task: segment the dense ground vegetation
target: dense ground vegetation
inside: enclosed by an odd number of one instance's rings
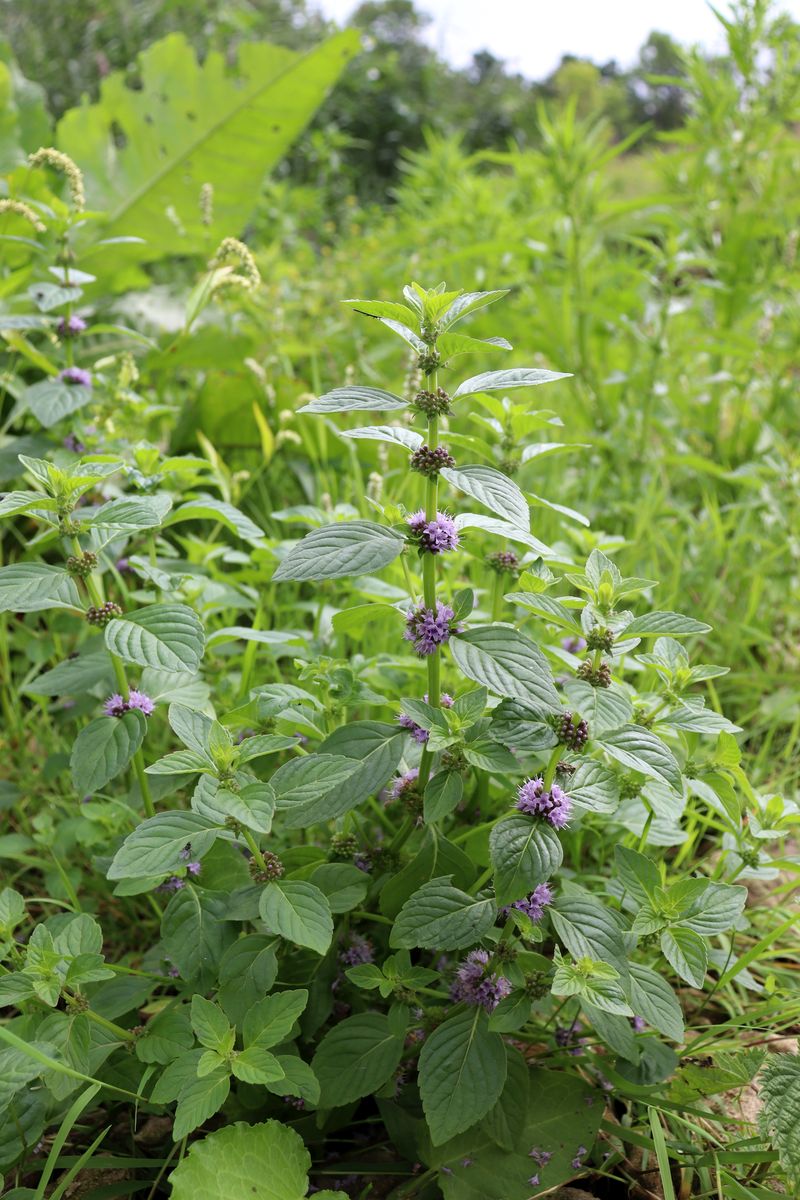
[[[726,27],[728,55],[712,62],[694,53],[650,88],[673,111],[645,130],[581,83],[536,89],[484,61],[483,79],[449,80],[453,112],[494,113],[473,98],[492,83],[508,123],[455,135],[450,117],[376,131],[363,97],[374,63],[355,35],[288,18],[274,46],[241,16],[236,54],[195,56],[233,35],[229,5],[201,27],[188,10],[138,10],[107,35],[120,66],[79,110],[69,105],[94,79],[79,75],[57,94],[26,6],[13,7],[16,53],[49,93],[51,109],[9,54],[3,66],[0,328],[4,345],[0,442],[0,694],[4,766],[0,791],[0,1170],[8,1197],[126,1196],[508,1200],[555,1194],[761,1200],[795,1194],[800,1178],[796,912],[800,485],[797,291],[800,47],[794,28],[758,0],[748,0]],[[430,53],[408,36],[409,5],[361,6],[377,42],[384,95],[407,87],[404,54],[431,74]]]

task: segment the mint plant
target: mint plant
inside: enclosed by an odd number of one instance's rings
[[[594,548],[582,568],[530,532],[531,507],[554,506],[511,478],[527,455],[518,434],[547,420],[516,394],[566,377],[540,368],[486,371],[445,390],[459,356],[511,348],[503,338],[475,339],[453,329],[466,318],[506,294],[406,287],[403,302],[349,301],[413,347],[423,384],[411,398],[353,382],[311,399],[301,411],[322,416],[381,411],[394,423],[342,429],[345,438],[377,440],[408,454],[408,473],[395,498],[366,499],[372,518],[334,519],[271,552],[280,593],[298,584],[301,604],[332,581],[387,572],[395,593],[333,617],[344,636],[354,622],[388,633],[388,648],[366,664],[321,656],[304,629],[267,630],[245,623],[253,600],[185,556],[175,525],[211,521],[250,550],[226,551],[238,565],[252,554],[263,589],[266,540],[247,515],[197,489],[196,463],[145,445],[51,445],[50,457],[19,456],[25,486],[3,497],[1,513],[33,531],[27,550],[0,569],[0,599],[5,619],[61,660],[30,676],[24,691],[43,707],[69,696],[78,711],[65,794],[116,904],[149,933],[140,950],[117,962],[104,953],[103,928],[72,891],[66,909],[45,917],[13,885],[0,892],[1,1000],[12,1016],[0,1029],[5,1084],[0,1163],[11,1171],[87,1082],[113,1105],[135,1101],[141,1114],[169,1114],[174,1140],[196,1139],[172,1177],[175,1196],[187,1195],[207,1150],[219,1146],[228,1184],[250,1148],[290,1196],[327,1181],[326,1156],[350,1120],[363,1121],[368,1142],[392,1144],[399,1196],[527,1198],[596,1170],[621,1150],[598,1139],[607,1090],[634,1110],[643,1093],[672,1078],[685,1035],[683,1005],[737,966],[733,933],[746,927],[741,872],[760,866],[760,831],[782,814],[763,811],[742,772],[734,727],[695,689],[724,669],[693,664],[682,640],[709,632],[701,620],[650,605],[655,580],[623,577],[608,554]],[[21,392],[19,413],[60,435],[78,408],[100,404],[95,385],[45,381]],[[701,805],[725,832],[725,852],[703,870],[664,852],[680,842],[679,819]],[[72,308],[80,289],[65,278],[56,346],[71,367],[85,332]],[[301,650],[294,678],[261,679],[252,648],[287,644]],[[586,848],[595,838],[617,845],[607,874],[587,871]],[[217,1113],[231,1124],[201,1136]]]

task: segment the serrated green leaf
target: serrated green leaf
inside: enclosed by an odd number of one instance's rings
[[[124,770],[143,741],[147,725],[146,719],[140,710],[133,709],[126,712],[120,717],[101,717],[94,720],[81,730],[74,742],[70,762],[71,776],[74,789],[83,796],[99,790]]]
[[[530,527],[530,515],[528,503],[518,486],[501,472],[493,468],[477,464],[473,464],[457,468],[444,468],[440,474],[453,486],[477,500],[504,519],[527,533]]]
[[[569,373],[563,373],[531,368],[511,368],[511,369],[488,372],[470,378],[461,383],[453,394],[454,399],[483,392],[512,390],[516,388],[536,386],[561,379],[571,377]]]
[[[558,870],[563,858],[563,851],[557,833],[548,823],[520,814],[504,818],[495,825],[490,836],[490,854],[495,873],[496,900],[499,905],[508,905],[531,892],[535,886],[546,881]]]
[[[485,1012],[480,1008],[472,1008],[447,1019],[425,1040],[419,1059],[419,1084],[423,1107],[434,1146],[438,1146],[478,1122],[497,1102],[505,1084],[507,1065],[505,1047],[500,1035],[489,1031]]]
[[[108,872],[108,879],[140,878],[164,875],[185,865],[184,848],[190,843],[192,859],[198,860],[210,849],[219,832],[219,828],[194,812],[171,811],[158,814],[142,823],[125,840],[115,856]]]
[[[339,1107],[377,1091],[392,1076],[402,1057],[404,1046],[403,1036],[392,1031],[388,1017],[378,1013],[362,1013],[341,1021],[328,1032],[319,1044],[312,1064],[313,1070],[320,1084],[320,1105],[324,1108]]]
[[[319,413],[327,413],[362,410],[391,411],[407,408],[408,402],[404,399],[381,389],[361,386],[349,386],[334,390],[314,399],[299,409],[298,412]]]
[[[294,1025],[305,1009],[308,1001],[308,991],[300,988],[276,993],[261,1000],[248,1010],[243,1023],[243,1038],[246,1046],[257,1045],[267,1049],[287,1039]]]
[[[105,628],[105,642],[109,650],[125,661],[162,670],[197,673],[203,654],[204,644],[203,625],[192,609],[182,604],[155,604],[112,620]]]
[[[708,952],[702,937],[691,929],[680,927],[663,930],[660,943],[663,955],[679,976],[696,988],[703,988],[708,965]]]
[[[621,631],[621,637],[643,637],[667,635],[672,637],[689,636],[709,632],[712,627],[691,617],[669,611],[658,611],[645,614],[635,619]]]
[[[269,929],[297,945],[307,947],[319,954],[325,954],[330,944],[333,932],[333,923],[330,906],[326,897],[319,888],[309,882],[289,880],[268,884],[261,896],[259,911],[261,919]]]
[[[680,768],[672,753],[654,733],[640,726],[631,724],[605,733],[598,740],[609,755],[627,767],[655,779],[662,779],[678,792],[682,791],[682,782]]]
[[[273,581],[327,579],[363,574],[381,569],[394,560],[406,544],[404,537],[392,529],[367,521],[356,520],[327,525],[312,531],[289,549],[273,575]]]
[[[491,900],[473,897],[452,885],[450,876],[431,879],[406,901],[396,918],[390,937],[390,945],[395,948],[409,948],[418,947],[451,950],[476,945],[494,924],[497,909]]]
[[[562,707],[547,660],[537,645],[515,629],[502,625],[489,625],[475,628],[451,638],[450,644],[456,664],[468,678],[483,685],[496,694],[523,701],[547,712],[560,712]]]
[[[35,612],[53,608],[59,608],[81,610],[81,604],[75,581],[64,569],[43,563],[25,563],[13,563],[0,569],[0,612]]]

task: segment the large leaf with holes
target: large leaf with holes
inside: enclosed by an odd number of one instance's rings
[[[127,71],[113,72],[102,81],[99,101],[67,111],[59,126],[57,144],[80,164],[85,174],[89,207],[108,212],[107,233],[138,234],[147,239],[141,252],[148,261],[177,253],[202,253],[226,235],[241,233],[256,204],[264,174],[276,164],[306,124],[360,44],[355,30],[338,35],[309,53],[301,55],[267,43],[241,43],[235,71],[222,53],[211,52],[201,65],[183,34],[173,34],[147,48],[138,58],[139,88],[127,86]],[[204,225],[198,197],[204,184],[213,186],[213,213],[210,228]]]
[[[204,647],[203,625],[192,609],[185,605],[154,604],[111,621],[105,631],[105,641],[109,650],[125,661],[166,671],[196,672],[200,664]]]

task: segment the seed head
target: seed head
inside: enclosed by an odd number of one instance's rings
[[[416,409],[429,417],[436,417],[451,413],[451,400],[445,389],[439,388],[434,392],[425,390],[417,392],[413,400],[413,404]]]
[[[35,210],[29,205],[21,201],[9,199],[0,199],[0,216],[12,213],[20,217],[29,223],[37,233],[42,233],[46,232],[46,227]]]
[[[48,165],[65,175],[69,187],[72,203],[76,212],[82,212],[85,207],[85,193],[82,173],[73,160],[67,155],[53,148],[41,148],[27,158],[31,167]]]
[[[455,466],[455,460],[446,447],[442,446],[432,449],[425,443],[411,454],[410,461],[411,469],[416,471],[428,478],[432,478],[438,475],[443,468],[450,468]]]
[[[581,750],[588,740],[589,734],[588,723],[584,720],[576,720],[571,711],[565,711],[556,722],[556,732],[560,743],[574,750]]]
[[[520,566],[518,557],[514,551],[498,551],[488,555],[486,561],[491,570],[499,574],[514,574],[518,573]]]
[[[595,668],[592,659],[586,659],[578,669],[577,673],[578,677],[589,683],[592,686],[598,688],[607,688],[611,686],[612,679],[610,665],[603,660],[597,668]]]
[[[97,555],[93,552],[89,551],[85,551],[79,556],[70,555],[67,559],[66,564],[67,571],[71,574],[79,578],[87,578],[97,566]]]
[[[90,606],[86,613],[86,619],[89,624],[101,627],[105,627],[112,620],[117,617],[122,615],[123,610],[119,605],[110,601],[106,601],[101,607]]]

